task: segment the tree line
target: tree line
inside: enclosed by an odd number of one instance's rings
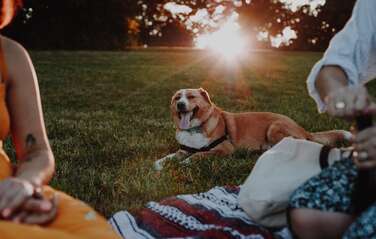
[[[9,36],[31,49],[67,49],[120,50],[125,49],[129,46],[141,45],[156,46],[192,46],[193,33],[189,31],[176,19],[166,13],[167,21],[162,22],[154,21],[150,24],[146,19],[154,19],[161,14],[161,7],[164,3],[172,1],[160,0],[67,0],[62,1],[40,0],[25,0],[24,5],[10,26],[5,29],[2,34]],[[307,8],[302,8],[295,12],[289,10],[281,3],[275,0],[252,0],[250,4],[244,4],[236,9],[240,16],[239,20],[244,30],[252,36],[256,36],[259,31],[265,30],[275,35],[281,32],[284,27],[290,26],[297,31],[298,37],[292,44],[282,48],[296,50],[322,50],[326,48],[330,39],[342,28],[350,16],[355,0],[327,0],[325,6],[321,7],[316,15],[307,14]],[[206,7],[209,1],[198,0],[190,2],[192,8]],[[259,42],[258,47],[268,48],[271,44]],[[158,29],[159,34],[151,34],[152,29]]]

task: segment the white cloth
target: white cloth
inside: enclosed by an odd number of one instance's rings
[[[247,179],[241,188],[238,201],[240,206],[254,222],[267,227],[282,227],[287,225],[287,210],[290,197],[297,188],[310,178],[320,173],[322,168],[320,156],[323,146],[315,142],[287,137],[260,156]],[[341,150],[334,148],[329,152],[327,160],[329,166],[341,159]]]
[[[322,112],[326,111],[324,102],[321,99],[315,87],[315,81],[319,72],[324,65],[336,65],[341,67],[347,75],[350,85],[357,85],[365,83],[375,77],[376,77],[376,23],[376,0],[358,0],[355,5],[351,19],[347,23],[345,27],[331,40],[329,47],[322,58],[313,68],[307,80],[307,85],[310,96],[316,101],[319,111]]]

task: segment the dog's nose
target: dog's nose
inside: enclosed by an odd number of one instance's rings
[[[180,111],[185,111],[186,110],[186,106],[184,102],[178,102],[177,105],[177,109]]]

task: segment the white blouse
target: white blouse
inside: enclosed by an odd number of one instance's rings
[[[315,64],[307,80],[307,85],[310,96],[317,102],[319,112],[324,112],[327,108],[321,99],[315,87],[315,81],[322,67],[326,65],[336,65],[341,67],[346,72],[348,79],[350,85],[356,85],[363,84],[376,77],[376,41],[375,37],[376,31],[376,0],[358,0],[355,5],[351,19],[347,23],[345,27],[332,39],[329,46],[322,59]]]

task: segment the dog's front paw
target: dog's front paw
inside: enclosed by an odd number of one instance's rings
[[[152,166],[154,166],[154,170],[157,171],[161,171],[163,168],[163,163],[159,160],[153,163],[155,164]]]
[[[172,153],[174,154],[171,154],[165,157],[154,162],[154,170],[159,171],[161,171],[163,169],[163,165],[165,162],[166,161],[171,159],[175,157],[176,155],[176,153]]]
[[[191,157],[189,157],[180,162],[181,165],[187,165],[191,163]]]

